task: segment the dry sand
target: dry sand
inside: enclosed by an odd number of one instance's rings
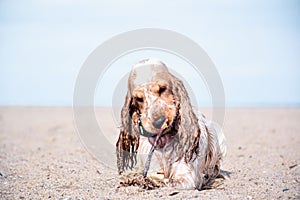
[[[222,181],[221,185],[214,189],[199,191],[194,190],[182,191],[171,188],[161,188],[149,191],[134,186],[126,187],[119,187],[119,180],[116,169],[106,167],[95,159],[86,150],[81,142],[74,126],[72,108],[12,107],[1,107],[0,113],[0,199],[144,199],[260,199],[300,199],[300,109],[227,109],[224,129],[227,138],[228,152],[223,164],[223,170],[230,172],[230,180]],[[102,114],[105,118],[105,109]],[[114,124],[105,124],[110,127]]]

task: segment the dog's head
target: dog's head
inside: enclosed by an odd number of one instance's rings
[[[169,72],[167,68],[163,63],[159,61],[153,61],[152,59],[150,64],[148,60],[144,60],[135,66],[131,72],[128,84],[129,84],[129,90],[131,98],[131,107],[132,117],[133,121],[139,124],[140,128],[140,134],[149,137],[156,135],[161,128],[165,129],[163,133],[168,131],[176,119],[177,113],[176,96],[174,96],[172,81],[172,77]]]

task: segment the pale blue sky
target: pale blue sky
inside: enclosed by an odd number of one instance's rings
[[[66,0],[44,1],[36,0],[32,1],[0,0],[0,105],[72,105],[73,90],[76,78],[81,66],[90,53],[100,44],[113,36],[126,31],[141,28],[160,28],[172,30],[185,35],[199,44],[208,54],[216,65],[224,84],[227,106],[281,106],[300,105],[300,1],[258,1],[212,1],[202,2],[197,0],[187,1],[178,0],[166,1],[146,1],[142,0],[126,1],[76,1]],[[172,56],[162,55],[158,52],[145,52],[139,56],[159,57],[166,59],[168,63],[176,63]],[[207,91],[198,92],[199,88],[194,90],[201,104],[210,104],[209,96]],[[113,67],[118,68],[118,63],[131,65],[138,61],[139,55],[131,55],[116,63]],[[96,94],[97,103],[101,105],[111,105],[111,95]],[[109,85],[104,83],[103,91],[114,91],[118,78],[108,72],[107,76],[109,80],[115,80],[114,84]],[[190,83],[192,88],[197,83]]]

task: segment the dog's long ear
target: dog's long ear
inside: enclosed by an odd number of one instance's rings
[[[172,90],[174,94],[176,104],[178,112],[177,121],[178,135],[177,133],[178,140],[178,144],[175,150],[177,151],[178,159],[180,159],[184,156],[186,162],[191,160],[198,147],[198,143],[200,135],[200,131],[198,123],[198,119],[193,111],[189,96],[181,80],[171,74],[171,80]]]
[[[121,174],[124,170],[128,168],[132,169],[133,167],[136,163],[136,155],[139,144],[139,136],[138,127],[132,119],[133,115],[136,114],[136,109],[132,103],[132,98],[130,93],[128,90],[125,100],[121,113],[122,126],[120,131],[118,140],[116,144],[117,161],[117,165],[119,174]]]

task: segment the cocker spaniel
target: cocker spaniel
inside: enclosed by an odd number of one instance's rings
[[[124,105],[121,112],[121,118],[122,124],[118,140],[116,145],[117,163],[119,174],[134,174],[134,177],[142,176],[149,179],[155,183],[160,184],[161,183],[183,189],[201,189],[209,187],[220,173],[220,167],[222,159],[226,153],[225,138],[220,127],[214,123],[210,122],[201,114],[196,113],[192,108],[188,94],[181,80],[170,73],[164,63],[155,59],[147,59],[141,61],[133,67],[128,80],[128,89]]]

